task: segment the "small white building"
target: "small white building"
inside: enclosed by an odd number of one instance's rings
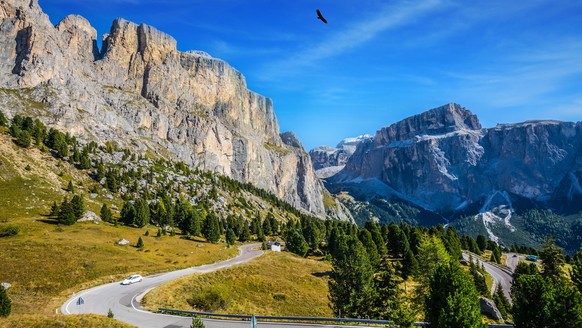
[[[281,244],[278,242],[273,242],[275,243],[271,244],[271,251],[277,252],[281,252]]]

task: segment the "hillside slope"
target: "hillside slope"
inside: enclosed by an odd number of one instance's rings
[[[110,33],[104,36],[102,49],[97,49],[97,32],[84,18],[70,14],[54,27],[35,0],[9,0],[0,3],[0,41],[3,45],[0,50],[0,103],[9,117],[17,113],[38,117],[48,125],[70,133],[83,141],[112,141],[140,153],[150,152],[169,159],[179,160],[203,170],[211,170],[269,191],[296,207],[321,217],[326,215],[322,185],[315,175],[308,155],[300,145],[285,142],[281,137],[271,100],[248,90],[244,76],[225,62],[200,51],[179,52],[176,48],[176,40],[150,26],[117,19],[112,24]],[[333,215],[346,218],[341,212]]]

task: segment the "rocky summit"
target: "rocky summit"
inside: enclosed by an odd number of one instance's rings
[[[343,169],[347,161],[355,151],[358,145],[374,137],[371,135],[366,134],[353,138],[344,138],[336,147],[324,146],[316,147],[309,152],[317,176],[321,178],[326,178],[333,175]]]
[[[360,143],[341,171],[327,179],[327,185],[332,192],[349,191],[361,199],[368,200],[378,197],[408,202],[427,210],[445,215],[462,212],[479,215],[487,229],[496,222],[513,229],[510,222],[516,200],[525,200],[542,208],[559,209],[576,207],[582,195],[580,180],[582,176],[582,123],[551,121],[530,121],[514,124],[499,124],[492,128],[483,128],[474,114],[457,104],[447,104],[380,129],[373,138]],[[497,239],[488,229],[491,239]]]
[[[150,152],[159,156],[181,161],[204,170],[211,170],[270,191],[297,207],[321,217],[326,213],[323,201],[323,186],[314,173],[309,156],[293,134],[281,135],[271,100],[249,90],[243,75],[223,61],[200,51],[179,52],[176,47],[176,40],[150,26],[117,19],[113,22],[110,32],[102,37],[102,48],[98,48],[97,33],[87,20],[77,15],[69,15],[54,27],[35,0],[5,0],[0,2],[0,102],[9,116],[19,113],[39,117],[48,125],[70,133],[82,141],[94,140],[99,142],[114,141],[121,146],[143,153]]]

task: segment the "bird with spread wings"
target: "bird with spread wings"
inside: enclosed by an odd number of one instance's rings
[[[322,22],[326,24],[328,23],[326,19],[324,18],[319,9],[316,10],[317,16],[317,18],[322,21]]]

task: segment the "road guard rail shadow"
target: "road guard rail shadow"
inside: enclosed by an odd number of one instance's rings
[[[309,317],[285,316],[263,316],[257,315],[253,317],[258,321],[267,322],[286,322],[309,323],[358,323],[377,326],[388,327],[395,324],[391,321],[381,320],[346,318]],[[173,309],[163,308],[159,308],[158,312],[165,314],[173,314],[185,316],[192,316],[216,319],[237,320],[250,321],[253,316],[251,315],[227,314],[221,314],[205,312],[199,312]],[[488,328],[513,328],[513,325],[503,324],[489,324]],[[412,325],[416,327],[429,327],[429,322],[416,322]]]

